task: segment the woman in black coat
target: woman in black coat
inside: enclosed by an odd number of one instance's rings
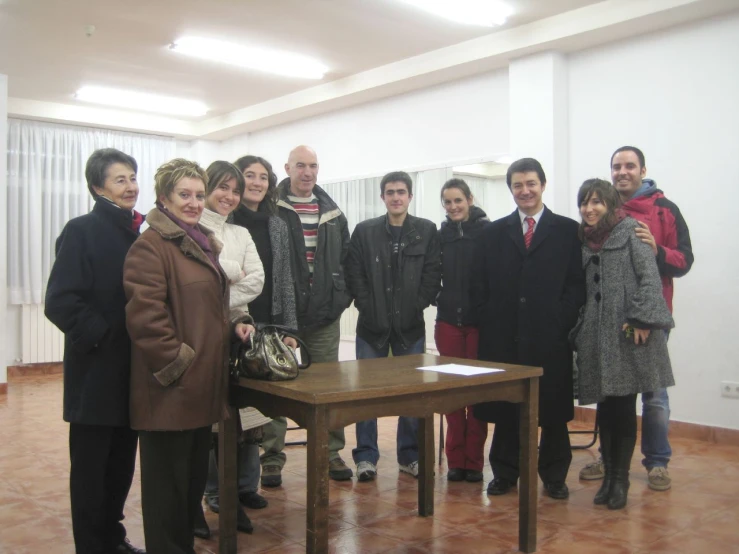
[[[507,176],[507,182],[518,208],[515,212],[488,225],[484,231],[479,246],[478,265],[473,275],[472,298],[476,304],[480,337],[479,360],[544,367],[540,381],[539,420],[542,431],[538,469],[547,493],[554,498],[567,498],[568,492],[564,482],[572,458],[566,423],[573,418],[572,351],[568,343],[568,333],[576,323],[579,310],[586,299],[577,222],[553,213],[543,205],[541,197],[546,185],[546,178],[539,162],[528,157],[511,164]],[[490,457],[494,478],[488,488],[488,495],[504,494],[514,486],[519,476],[519,414],[517,405],[505,402],[492,402],[476,406],[474,413],[479,419],[496,423]],[[529,230],[529,219],[535,225]]]
[[[88,160],[85,173],[90,192],[96,201],[91,213],[75,218],[67,223],[56,242],[56,260],[50,274],[45,301],[45,316],[65,334],[64,369],[64,420],[70,423],[70,492],[73,530],[77,552],[144,552],[129,545],[123,523],[123,510],[134,472],[138,434],[129,428],[129,400],[131,345],[125,322],[125,297],[122,280],[124,260],[130,247],[137,238],[143,217],[133,209],[138,198],[137,165],[133,158],[115,149],[102,149],[94,152]]]
[[[477,243],[487,219],[485,212],[473,204],[474,199],[467,183],[460,179],[451,179],[444,184],[441,191],[442,204],[447,214],[447,219],[442,224],[439,233],[442,246],[442,288],[437,298],[437,317],[435,329],[435,340],[438,351],[443,356],[477,359],[479,334],[477,327],[471,324],[473,319],[470,308],[470,280]],[[447,477],[449,481],[479,482],[483,479],[484,451],[488,424],[474,417],[471,405],[446,414],[447,430],[445,445],[448,467]]]

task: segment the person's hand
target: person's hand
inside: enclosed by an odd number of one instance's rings
[[[254,327],[250,324],[240,323],[235,326],[235,332],[238,338],[243,342],[247,342],[249,338],[254,331]]]
[[[639,239],[643,242],[651,247],[653,252],[655,256],[658,254],[658,250],[655,239],[646,223],[639,221],[638,223],[639,227],[635,229],[636,234]]]
[[[629,337],[631,333],[633,333],[634,341],[636,345],[645,344],[649,336],[651,331],[649,329],[645,329],[633,328],[626,323],[622,326],[622,330],[626,332],[626,336]]]
[[[287,336],[282,338],[282,340],[285,345],[295,350],[298,348],[298,344],[296,340],[292,337]]]

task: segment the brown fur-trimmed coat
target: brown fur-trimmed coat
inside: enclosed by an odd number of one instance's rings
[[[146,217],[149,227],[131,247],[125,262],[123,280],[128,302],[126,308],[127,326],[132,342],[130,413],[131,428],[139,430],[187,430],[209,426],[223,417],[227,398],[228,376],[228,354],[233,322],[229,321],[229,296],[227,280],[220,267],[214,267],[204,252],[186,232],[155,207]],[[200,230],[207,235],[214,253],[217,257],[222,247],[211,232],[201,226]]]

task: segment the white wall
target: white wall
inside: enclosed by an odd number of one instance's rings
[[[377,101],[249,134],[247,144],[245,136],[226,141],[232,151],[261,155],[271,162],[279,176],[284,176],[283,166],[291,149],[300,144],[308,144],[318,152],[320,166],[319,183],[342,178],[382,173],[398,169],[436,165],[508,153],[508,84],[507,71],[497,71]]]
[[[629,143],[644,150],[648,174],[680,208],[689,226],[696,260],[691,273],[675,282],[675,329],[668,343],[677,385],[671,391],[672,419],[739,429],[739,400],[720,398],[719,382],[723,380],[739,381],[739,296],[736,283],[739,277],[739,261],[736,244],[731,241],[739,196],[739,14],[576,54],[570,57],[570,132],[571,216],[576,217],[575,199],[577,187],[584,179],[597,176],[609,179],[609,158],[615,148]]]

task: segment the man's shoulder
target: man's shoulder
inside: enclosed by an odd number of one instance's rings
[[[674,202],[670,200],[661,192],[654,194],[654,204],[657,206],[666,208],[673,212],[680,212],[679,208]]]
[[[556,222],[557,225],[561,225],[566,228],[568,228],[576,232],[579,227],[579,223],[571,218],[569,217],[554,213],[550,210],[549,212],[552,218],[552,221]]]
[[[364,220],[360,222],[355,226],[355,230],[360,231],[365,231],[374,228],[379,227],[383,227],[385,222],[386,216],[382,214],[382,216]]]
[[[425,231],[428,230],[435,232],[437,231],[437,225],[431,220],[415,216],[408,214],[409,219],[417,229],[420,229]]]

